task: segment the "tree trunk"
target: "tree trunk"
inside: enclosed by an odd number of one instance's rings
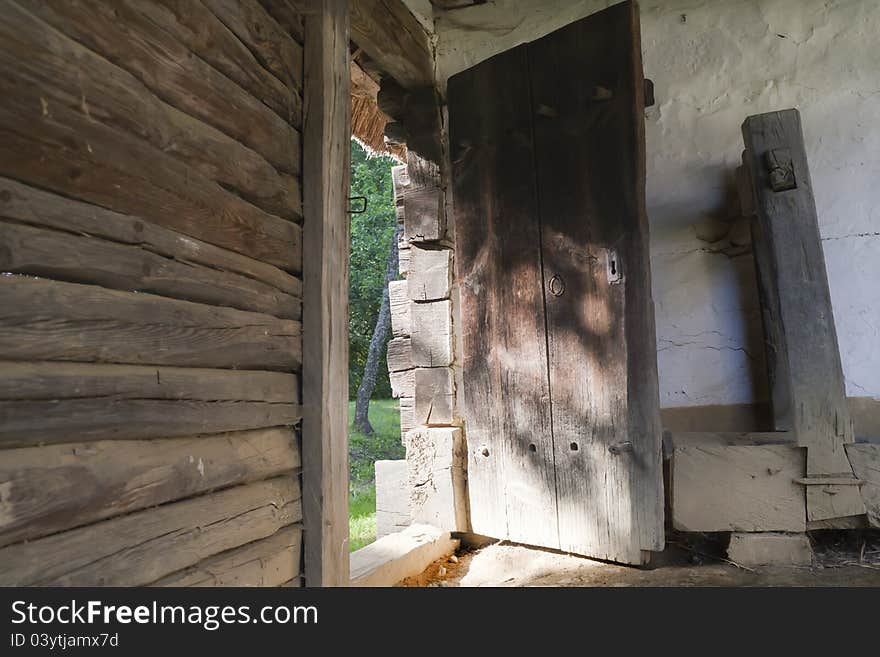
[[[387,260],[386,273],[382,301],[370,345],[362,379],[357,391],[354,424],[354,429],[365,435],[372,435],[374,431],[368,419],[369,404],[375,385],[380,365],[380,358],[390,327],[390,305],[388,283],[397,278],[399,253],[398,248],[398,239],[402,231],[402,227],[399,223],[392,237]]]

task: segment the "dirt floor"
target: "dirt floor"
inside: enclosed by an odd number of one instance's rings
[[[800,587],[823,586],[863,586],[880,587],[880,534],[873,532],[854,534],[828,532],[823,536],[811,536],[816,556],[813,567],[788,567],[774,566],[744,567],[727,562],[724,557],[723,537],[702,536],[672,537],[666,551],[655,556],[650,566],[638,568],[612,564],[561,553],[502,542],[478,547],[463,547],[457,555],[435,562],[421,576],[403,581],[401,586],[480,587],[562,586],[568,587],[591,586],[793,586]]]

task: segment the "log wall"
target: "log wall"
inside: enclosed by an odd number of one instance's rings
[[[0,343],[0,585],[296,585],[301,581],[302,501],[300,477],[302,240],[303,19],[288,0],[213,0],[101,1],[0,0]]]

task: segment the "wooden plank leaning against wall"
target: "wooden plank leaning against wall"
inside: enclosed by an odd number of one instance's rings
[[[200,3],[177,0],[61,3],[0,0],[0,273],[0,521],[0,585],[301,585],[302,504],[300,481],[300,400],[303,213],[302,164],[304,21],[289,0],[212,0]]]

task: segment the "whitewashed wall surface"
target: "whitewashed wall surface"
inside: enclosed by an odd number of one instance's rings
[[[655,82],[656,105],[647,110],[647,194],[652,233],[652,258],[662,405],[666,407],[745,403],[767,399],[752,259],[739,215],[734,175],[743,148],[740,125],[748,115],[796,106],[802,114],[848,395],[880,398],[880,72],[880,3],[876,0],[642,0],[642,43],[645,75]],[[515,45],[534,39],[613,3],[594,0],[495,0],[482,6],[434,14],[440,83],[451,75]]]

